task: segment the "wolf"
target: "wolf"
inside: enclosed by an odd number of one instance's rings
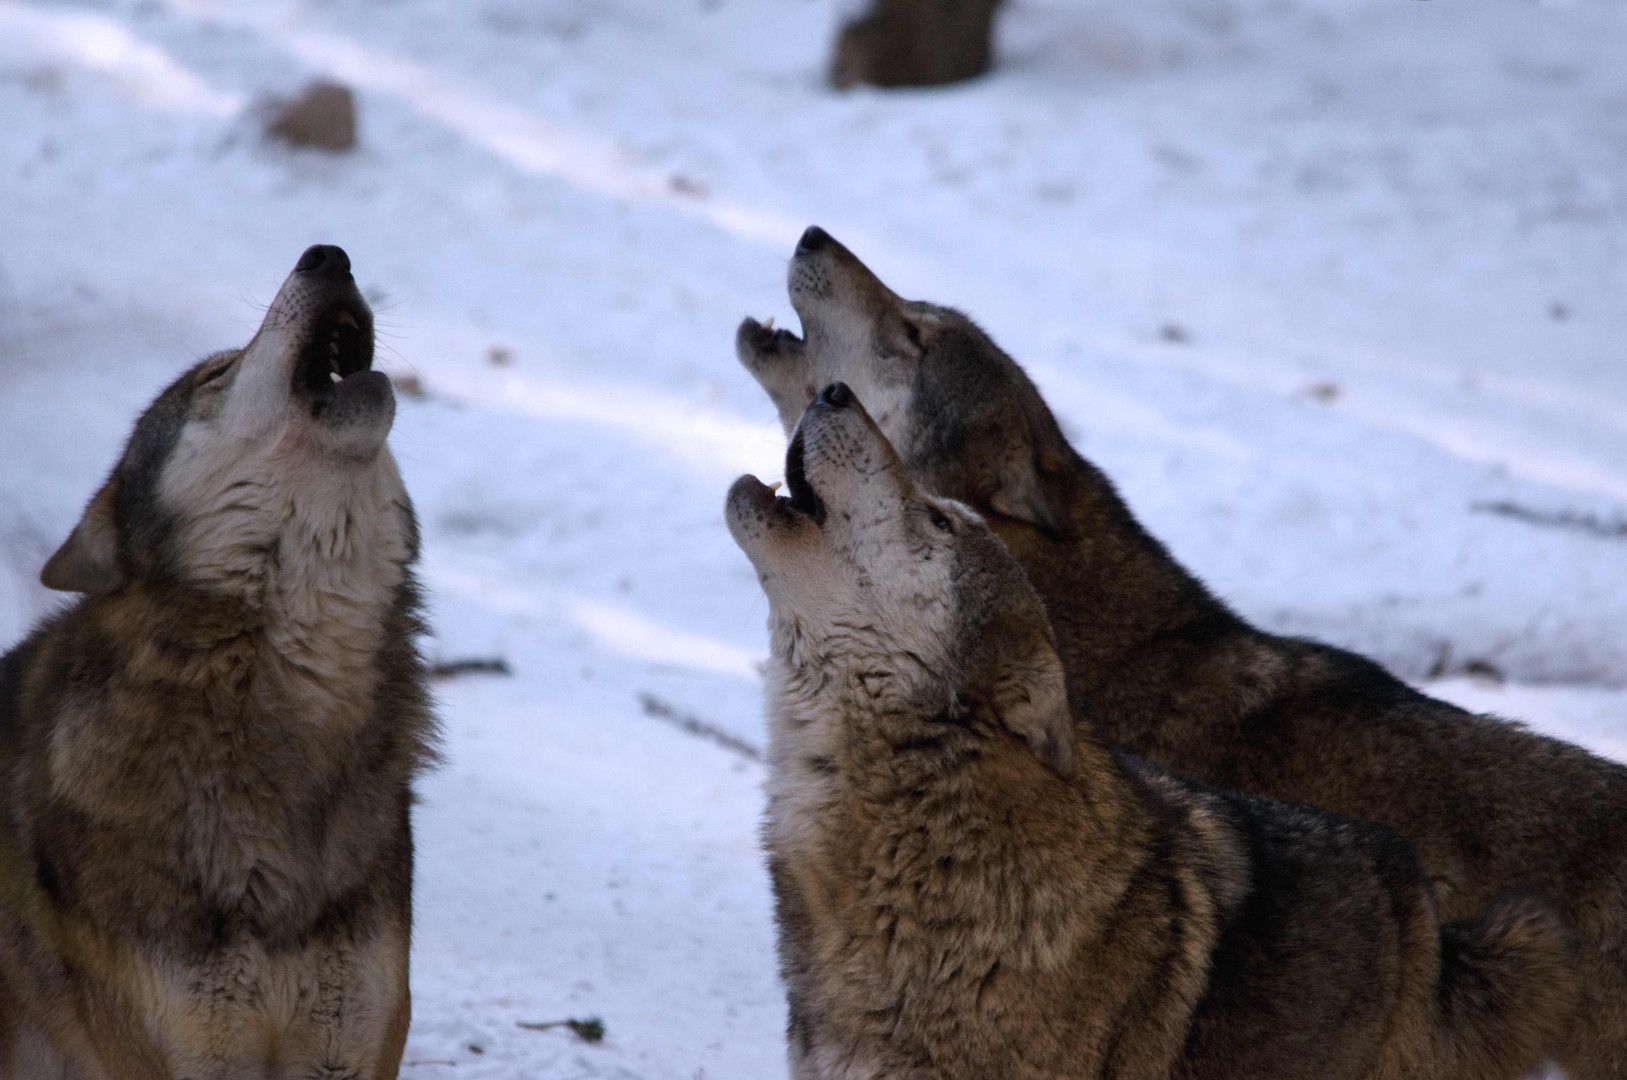
[[[1434,884],[1443,918],[1465,917],[1508,888],[1526,883],[1552,895],[1579,934],[1583,1004],[1557,1055],[1572,1080],[1627,1078],[1627,768],[1509,722],[1464,711],[1418,692],[1364,657],[1322,643],[1266,634],[1229,609],[1142,527],[1108,478],[1072,448],[1035,386],[1016,363],[964,314],[936,304],[902,300],[831,235],[814,226],[801,237],[789,268],[789,294],[804,336],[745,320],[737,336],[738,357],[774,400],[788,432],[821,385],[843,379],[868,403],[906,465],[927,489],[973,506],[1014,553],[1048,608],[1073,695],[1104,740],[1206,784],[1383,822],[1414,844]]]
[[[1556,910],[1536,896],[1506,896],[1471,918],[1440,927],[1428,883],[1410,846],[1390,829],[1321,812],[1207,789],[1108,750],[1070,707],[1063,668],[1041,601],[1014,558],[974,510],[922,491],[848,386],[825,388],[801,419],[787,453],[785,497],[747,475],[733,485],[725,505],[729,529],[756,569],[770,605],[768,813],[765,828],[790,1008],[791,1075],[801,1078],[1278,1078],[1510,1079],[1536,1063],[1567,1021],[1575,990],[1568,932]]]
[[[48,587],[82,595],[0,660],[0,986],[0,1075],[31,1080],[143,1080],[286,1077],[379,1080],[397,1075],[409,1021],[413,778],[435,758],[436,732],[419,651],[420,600],[412,569],[420,545],[414,513],[386,441],[396,408],[388,377],[373,369],[373,320],[342,249],[319,244],[304,252],[247,346],[206,357],[175,380],[141,415],[114,469],[40,576]]]

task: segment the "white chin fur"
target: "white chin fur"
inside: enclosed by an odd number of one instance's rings
[[[382,448],[392,426],[395,412],[395,399],[388,377],[377,371],[364,371],[353,374],[336,385],[333,396],[315,419],[315,439],[324,448],[346,457],[370,459]]]

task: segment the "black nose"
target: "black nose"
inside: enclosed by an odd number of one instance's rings
[[[326,277],[337,278],[349,275],[351,270],[350,260],[342,248],[332,245],[313,245],[304,252],[295,267],[296,272]]]
[[[796,250],[797,254],[806,254],[815,252],[832,243],[834,239],[824,230],[816,225],[807,228],[799,239]]]
[[[818,396],[818,401],[823,404],[838,408],[845,407],[854,400],[854,395],[848,385],[843,382],[838,381],[832,383],[823,389]]]

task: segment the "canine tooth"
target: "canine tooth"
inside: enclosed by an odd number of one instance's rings
[[[774,317],[770,316],[762,323],[762,330],[766,332],[774,330]]]
[[[337,370],[330,371],[330,378],[333,383],[339,383],[342,378],[340,374]]]
[[[338,316],[338,320],[340,324],[352,327],[357,327],[358,323],[354,315],[348,311],[341,311]]]
[[[771,493],[776,492],[782,487],[783,481],[776,481],[768,486]]]

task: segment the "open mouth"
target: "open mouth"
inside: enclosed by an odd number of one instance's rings
[[[373,318],[366,307],[340,301],[313,319],[306,343],[301,349],[295,375],[295,389],[311,397],[319,408],[333,397],[339,384],[348,377],[371,368],[374,350]]]
[[[825,505],[806,477],[804,435],[799,427],[788,448],[785,470],[786,486],[790,496],[781,496],[778,501],[790,510],[810,518],[817,524],[822,524],[825,514]]]
[[[763,324],[752,318],[746,318],[742,324],[739,333],[740,340],[751,348],[753,353],[759,356],[768,356],[800,349],[805,343],[804,339],[786,328],[775,328],[772,318]]]

